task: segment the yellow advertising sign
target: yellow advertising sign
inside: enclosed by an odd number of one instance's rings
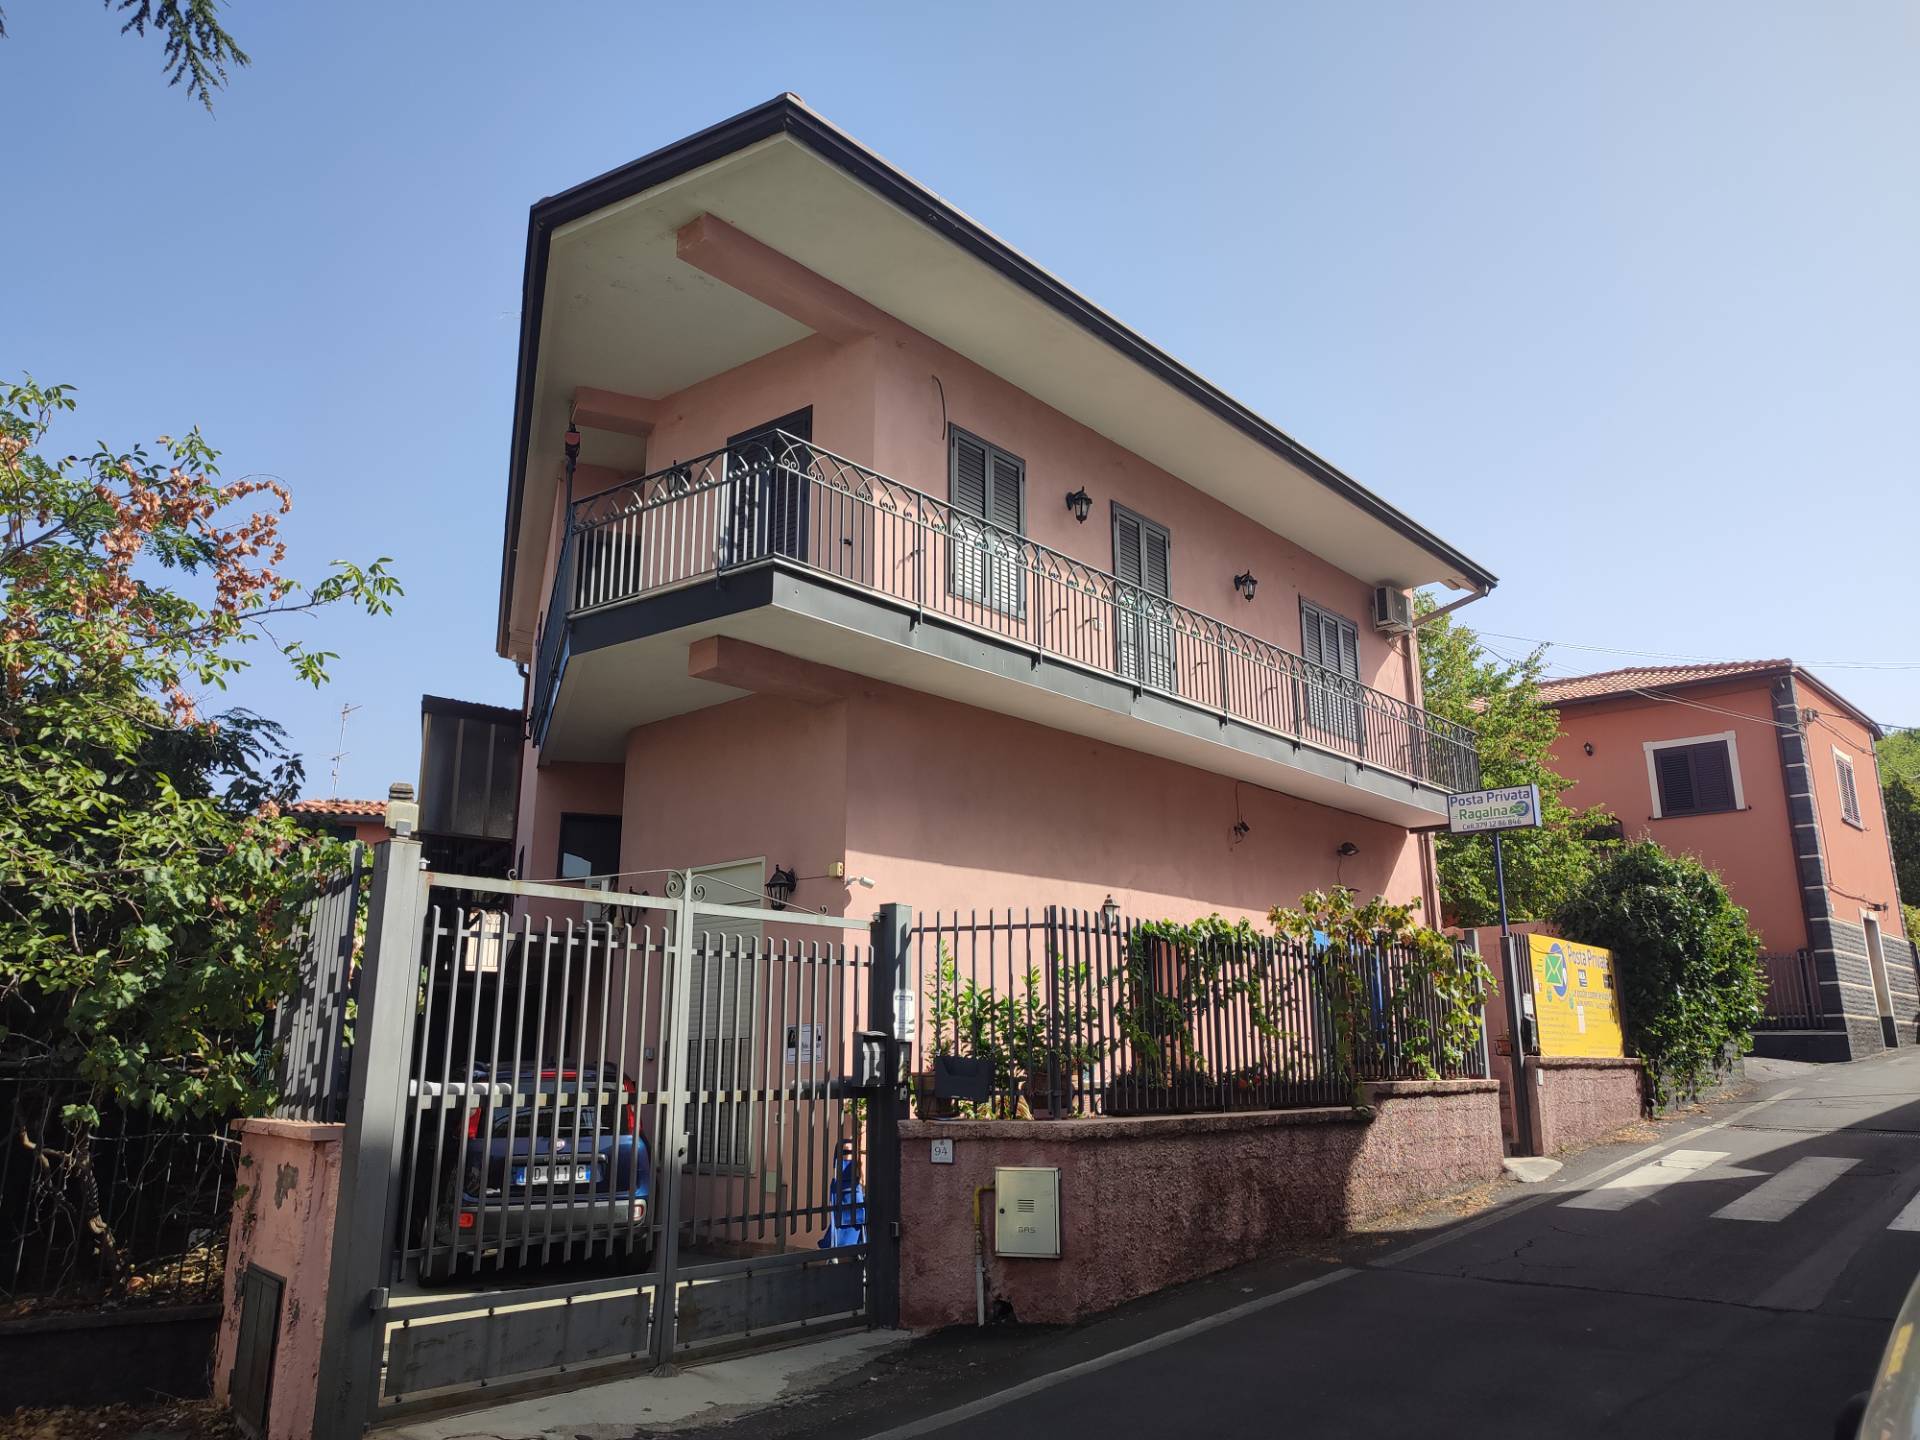
[[[1608,950],[1580,945],[1558,937],[1530,933],[1525,937],[1530,955],[1540,1053],[1544,1056],[1619,1057],[1625,1055],[1612,954]]]

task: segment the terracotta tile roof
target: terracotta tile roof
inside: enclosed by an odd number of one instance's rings
[[[1539,687],[1541,698],[1552,705],[1648,690],[1661,690],[1750,674],[1773,674],[1794,669],[1792,660],[1774,659],[1663,666],[1642,666],[1542,681]]]
[[[293,815],[320,818],[341,818],[385,820],[387,802],[383,800],[339,799],[304,799],[292,803],[288,808]]]

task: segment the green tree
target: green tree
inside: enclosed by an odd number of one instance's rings
[[[1627,846],[1595,871],[1555,917],[1563,933],[1581,942],[1615,951],[1622,1015],[1628,1044],[1646,1065],[1657,1105],[1692,1094],[1715,1075],[1729,1057],[1747,1051],[1765,988],[1757,963],[1761,942],[1717,875],[1692,857],[1671,855],[1650,841]]]
[[[1920,731],[1897,731],[1882,738],[1875,747],[1894,863],[1900,883],[1900,895],[1908,912],[1916,909],[1914,902],[1920,898]],[[1908,914],[1908,933],[1913,935],[1914,914]]]
[[[1598,838],[1614,819],[1599,807],[1575,812],[1561,798],[1572,783],[1552,768],[1552,751],[1559,734],[1559,714],[1538,695],[1544,654],[1539,648],[1515,663],[1487,653],[1474,631],[1446,615],[1424,622],[1419,633],[1425,707],[1476,732],[1483,787],[1539,785],[1543,824],[1537,829],[1509,832],[1503,839],[1509,910],[1514,919],[1544,919],[1555,913],[1614,846]],[[1441,836],[1437,847],[1443,918],[1449,923],[1471,926],[1490,924],[1499,918],[1491,842],[1484,836]],[[1424,594],[1418,598],[1423,613],[1432,608]]]
[[[338,862],[338,850],[303,833],[278,808],[300,779],[274,725],[243,710],[203,717],[195,691],[222,688],[262,643],[317,685],[332,654],[276,638],[269,627],[291,615],[337,604],[386,614],[399,588],[382,562],[337,565],[309,589],[283,575],[279,525],[291,498],[275,480],[220,481],[213,451],[195,431],[160,448],[57,458],[45,453],[51,425],[75,404],[67,388],[0,384],[0,1072],[21,1083],[7,1135],[40,1168],[48,1190],[73,1205],[110,1263],[114,1248],[95,1211],[89,1140],[106,1105],[168,1118],[254,1110],[269,1102],[272,1067],[259,1039],[266,1010],[288,987],[292,962],[287,938],[315,872]]]
[[[187,92],[211,112],[213,89],[226,87],[229,66],[245,67],[251,60],[219,22],[220,0],[103,0],[104,7],[122,19],[121,32],[145,37],[150,31],[162,40],[169,86],[185,85]],[[6,36],[5,15],[0,11],[0,39]]]

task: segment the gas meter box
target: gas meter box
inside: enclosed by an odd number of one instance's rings
[[[995,1172],[996,1221],[995,1248],[998,1256],[1033,1258],[1059,1258],[1061,1253],[1060,1230],[1060,1170],[1056,1167],[998,1167]]]

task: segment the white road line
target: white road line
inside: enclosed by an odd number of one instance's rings
[[[1838,1179],[1858,1163],[1856,1159],[1833,1157],[1805,1157],[1792,1162],[1789,1166],[1761,1184],[1713,1213],[1713,1218],[1757,1222],[1779,1222]]]
[[[1135,1343],[1040,1376],[957,1407],[868,1436],[865,1440],[906,1440],[938,1431],[1079,1377],[1111,1367],[1236,1321],[1355,1275],[1358,1270],[1342,1267],[1276,1293],[1258,1298]]]
[[[1896,1215],[1886,1228],[1893,1231],[1915,1232],[1920,1230],[1920,1194],[1916,1194],[1912,1200]]]
[[[1681,1149],[1671,1152],[1657,1160],[1610,1180],[1598,1188],[1586,1191],[1562,1202],[1562,1208],[1568,1208],[1612,1211],[1624,1208],[1665,1186],[1694,1174],[1728,1158],[1730,1152]]]

